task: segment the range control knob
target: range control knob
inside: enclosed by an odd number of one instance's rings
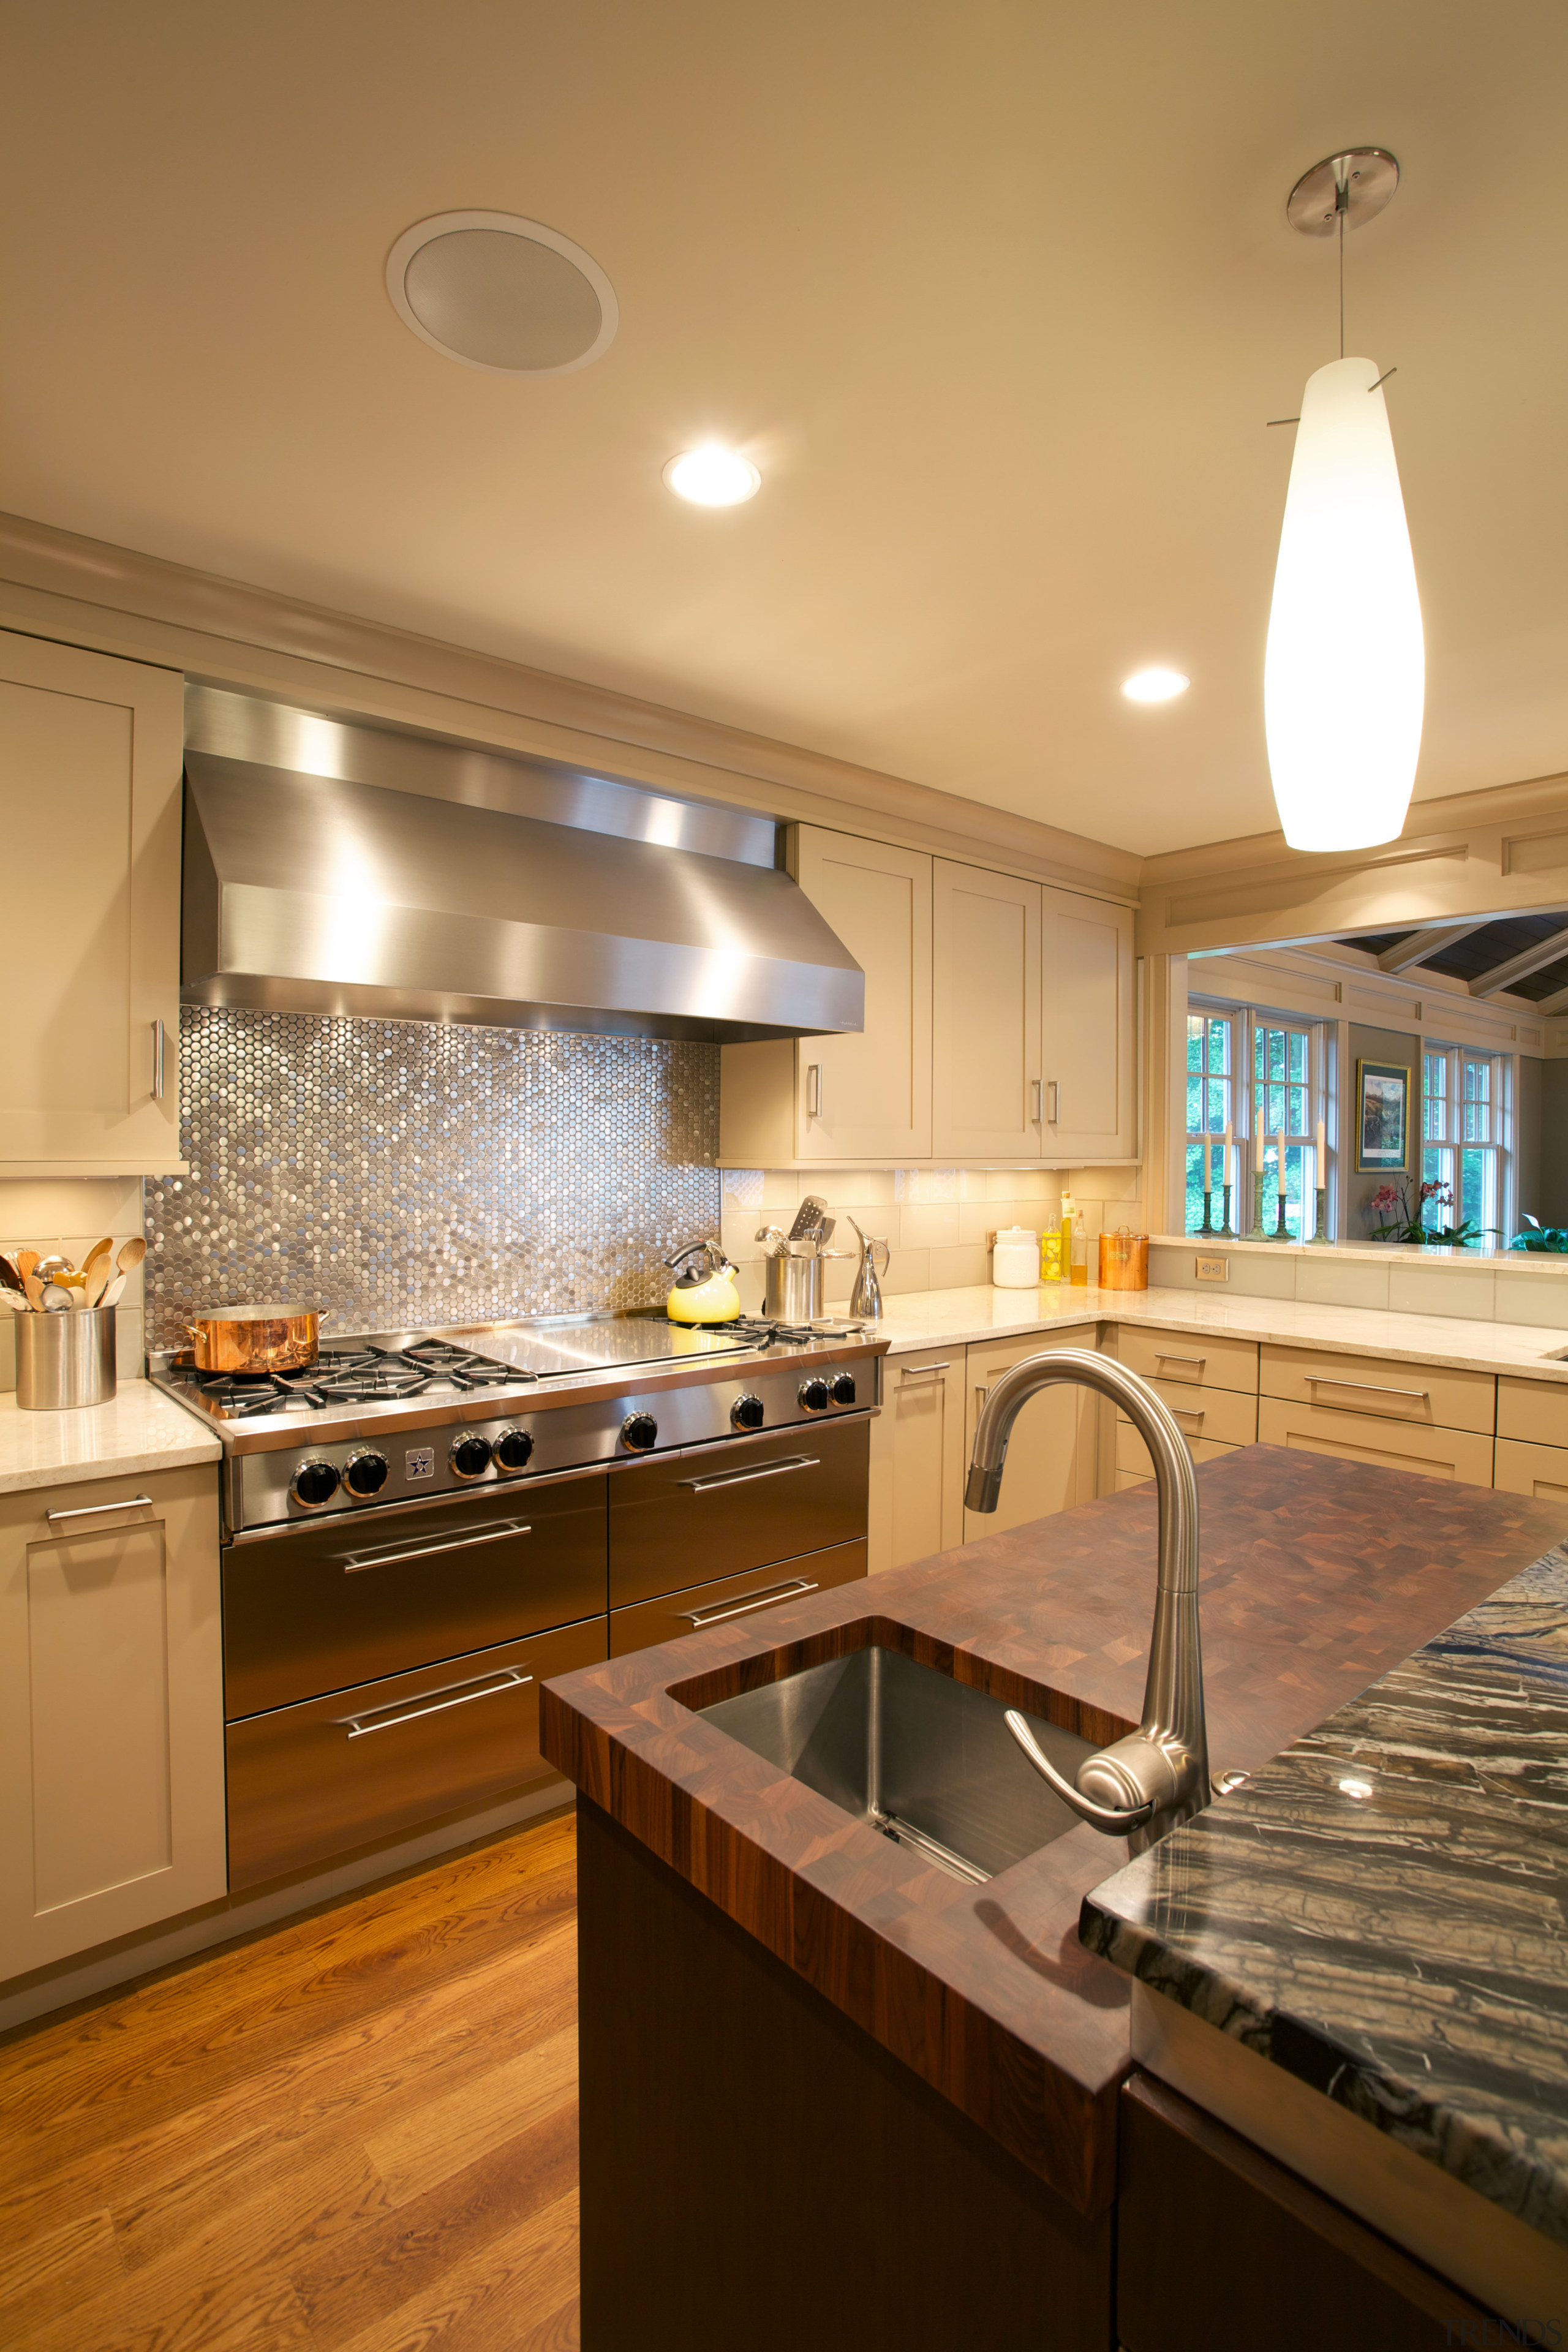
[[[657,1443],[658,1424],[653,1415],[644,1412],[635,1412],[625,1418],[621,1430],[622,1444],[630,1451],[639,1453],[650,1450]]]
[[[731,1410],[730,1419],[734,1427],[741,1430],[752,1431],[762,1428],[765,1421],[765,1409],[763,1399],[753,1393],[747,1392],[737,1399]]]
[[[461,1481],[471,1481],[483,1475],[491,1460],[491,1447],[489,1440],[476,1433],[465,1433],[454,1438],[449,1448],[448,1460],[452,1472]]]
[[[384,1485],[389,1474],[389,1465],[385,1455],[373,1447],[365,1446],[352,1451],[343,1465],[343,1483],[356,1497],[368,1498],[378,1493]]]
[[[340,1475],[336,1466],[327,1459],[307,1456],[297,1465],[290,1483],[289,1493],[303,1508],[317,1509],[330,1502],[339,1487]]]
[[[832,1384],[832,1395],[834,1402],[841,1406],[849,1406],[855,1404],[857,1396],[856,1381],[853,1374],[842,1373],[834,1378]]]
[[[809,1412],[821,1412],[829,1409],[830,1392],[826,1380],[820,1378],[812,1378],[802,1382],[798,1391],[799,1402],[803,1409]]]
[[[534,1441],[529,1431],[511,1425],[502,1430],[495,1440],[494,1457],[500,1469],[509,1472],[520,1471],[528,1464],[533,1450]]]

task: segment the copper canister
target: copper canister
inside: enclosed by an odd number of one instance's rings
[[[1144,1290],[1148,1288],[1148,1235],[1133,1234],[1129,1227],[1123,1226],[1111,1233],[1101,1233],[1099,1241],[1099,1286],[1105,1289]]]

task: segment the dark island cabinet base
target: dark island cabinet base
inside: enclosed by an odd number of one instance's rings
[[[730,2345],[759,2352],[1113,2352],[1111,2215],[1080,2216],[583,1796],[578,1796],[582,2228],[581,2338],[584,2352],[672,2352]]]
[[[1468,2297],[1249,2142],[1159,2082],[1137,2074],[1123,2086],[1119,2104],[1118,2324],[1124,2352],[1454,2352],[1460,2347],[1508,2344],[1516,2338]]]

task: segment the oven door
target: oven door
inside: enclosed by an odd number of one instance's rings
[[[381,1512],[343,1513],[273,1534],[237,1538],[224,1549],[223,1589],[226,1717],[232,1721],[397,1673],[416,1670],[555,1625],[603,1615],[606,1607],[605,1473],[529,1482]]]
[[[868,1534],[869,1419],[865,1414],[798,1425],[763,1438],[728,1442],[647,1460],[614,1473],[609,1486],[609,1600],[616,1610],[846,1542],[865,1541]]]
[[[232,1723],[226,1732],[229,1884],[234,1891],[330,1861],[372,1842],[499,1801],[552,1772],[538,1748],[539,1688],[543,1681],[605,1659],[606,1622],[601,1617],[573,1626]]]

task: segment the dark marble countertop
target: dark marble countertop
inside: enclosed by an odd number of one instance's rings
[[[1155,1497],[1148,1488],[1103,1499],[934,1558],[570,1675],[542,1690],[543,1752],[584,1795],[1084,2213],[1101,2210],[1114,2196],[1117,2090],[1131,2063],[1127,1982],[1079,1942],[1079,1906],[1127,1851],[1083,1823],[980,1886],[967,1885],[886,1838],[731,1738],[695,1709],[874,1641],[1103,1743],[1137,1721],[1154,1599]],[[1257,1444],[1200,1468],[1203,1630],[1212,1754],[1217,1765],[1257,1769],[1535,1559],[1563,1534],[1562,1512],[1532,1498]]]
[[[1551,1550],[1294,1743],[1243,1787],[1085,1897],[1080,1932],[1086,1944],[1132,1977],[1243,2043],[1560,2244],[1568,2246],[1568,1546]]]

